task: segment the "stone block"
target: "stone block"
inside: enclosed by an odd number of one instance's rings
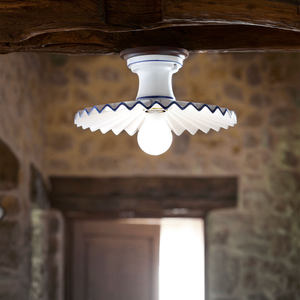
[[[276,297],[276,300],[296,300],[296,294],[294,293],[286,293],[288,294],[283,294],[281,295]]]
[[[276,258],[284,258],[288,256],[291,252],[291,242],[290,237],[287,236],[275,235],[272,239],[270,247],[271,253],[272,256]]]
[[[260,275],[262,275],[259,280],[259,285],[258,289],[270,297],[270,300],[272,300],[274,299],[276,295],[282,291],[282,287],[278,282],[277,280],[271,277],[263,276],[263,274]]]
[[[242,102],[244,99],[244,97],[242,89],[238,86],[232,83],[226,83],[223,88],[224,92],[224,93],[228,98],[233,100],[236,101]]]
[[[18,178],[20,165],[18,159],[14,153],[6,143],[4,143],[0,138],[0,190],[7,190],[15,188],[18,186]]]
[[[294,103],[297,108],[300,108],[300,91],[299,87],[297,88],[290,88],[289,92]]]
[[[232,77],[238,80],[241,80],[242,78],[243,68],[239,67],[237,67],[233,69],[231,73]]]
[[[255,230],[256,232],[260,232],[267,236],[268,235],[276,234],[285,235],[289,235],[291,231],[292,225],[291,219],[290,218],[280,217],[275,217],[268,215],[263,216],[265,217],[257,218],[255,220]]]
[[[229,172],[236,167],[236,161],[233,159],[226,157],[228,156],[223,156],[215,155],[211,157],[212,164],[219,169],[225,171]]]
[[[13,269],[17,269],[20,263],[20,250],[18,247],[21,237],[20,227],[18,223],[14,221],[6,221],[0,223],[0,266],[9,268]]]
[[[16,246],[19,241],[21,237],[21,235],[20,226],[18,222],[14,221],[5,221],[0,223],[0,244],[3,245],[9,245]]]
[[[247,256],[249,257],[242,258],[241,261],[241,266],[246,269],[256,269],[256,265],[257,267],[259,260],[260,262],[260,259],[254,256]]]
[[[66,103],[69,101],[70,97],[70,90],[69,90],[66,88],[54,89],[48,90],[49,96],[50,100],[51,98],[52,104],[58,105],[57,104],[61,105],[62,103]],[[47,116],[47,120],[53,120],[53,116],[49,114]]]
[[[85,85],[89,83],[89,74],[83,70],[79,68],[75,68],[73,72],[73,75],[76,80],[80,83],[84,85]]]
[[[211,234],[211,239],[210,243],[213,245],[226,245],[228,241],[229,233],[229,232],[228,228],[220,228],[220,229],[216,231]]]
[[[63,72],[59,70],[56,70],[52,72],[51,73],[49,76],[49,82],[54,85],[60,87],[67,85],[69,81],[68,79]]]
[[[243,252],[245,254],[250,255],[267,256],[269,248],[269,247],[266,243],[253,241],[244,241],[240,239],[239,238],[236,242],[237,244],[236,248]],[[246,240],[247,240],[247,235],[243,238]],[[257,236],[253,236],[254,239]]]
[[[248,190],[244,190],[242,195],[242,199],[241,199],[243,206],[246,210],[250,212],[254,212],[259,214],[261,213],[265,214],[268,210],[271,203],[271,200],[267,192],[261,189],[250,189]]]
[[[286,266],[282,262],[274,260],[269,260],[265,261],[261,261],[259,264],[258,270],[260,274],[263,274],[267,276],[280,277],[286,277],[287,271],[287,270]]]
[[[87,106],[89,106],[91,107],[95,105],[96,101],[96,100],[89,92],[84,90],[84,89],[79,88],[75,88],[74,92],[73,93],[73,100],[77,102],[75,103],[78,103],[78,106],[75,106],[79,109],[82,109]]]
[[[263,294],[259,293],[260,294],[252,294],[248,295],[247,300],[272,300]]]
[[[294,152],[290,151],[284,151],[282,154],[281,159],[281,163],[286,166],[291,167],[297,168],[299,164],[299,159],[295,154]]]
[[[61,284],[59,281],[59,276],[58,278],[59,273],[58,269],[56,265],[52,265],[49,270],[48,283],[49,295],[49,299],[58,299],[59,297],[59,284]]]
[[[261,114],[255,113],[253,113],[245,117],[241,124],[242,125],[245,127],[252,127],[250,128],[256,127],[260,127],[262,124],[264,119]]]
[[[267,169],[268,166],[271,158],[269,153],[265,151],[256,151],[254,152],[249,152],[245,155],[244,164],[245,168],[252,171],[256,171],[260,170]]]
[[[237,287],[239,283],[240,267],[239,261],[237,257],[233,257],[223,250],[219,249],[215,249],[214,251],[210,251],[209,256],[209,267],[208,271],[210,284],[210,289],[213,293],[217,295],[228,296],[232,295],[234,291]]]
[[[248,132],[246,133],[244,133],[243,138],[243,145],[246,147],[255,147],[259,145],[260,143],[260,137],[255,135],[255,134]]]
[[[30,198],[31,202],[35,205],[35,208],[41,208],[46,209],[50,207],[49,202],[49,194],[47,186],[39,170],[37,170],[32,164],[30,167],[31,174],[30,183]]]
[[[262,79],[259,67],[258,68],[257,64],[251,63],[246,72],[246,77],[247,81],[250,86],[256,86],[261,84],[262,83]]]
[[[281,109],[276,109],[271,112],[269,120],[269,124],[275,127],[287,127],[294,124],[297,118],[297,116],[294,110],[287,108],[279,108]]]
[[[97,156],[99,157],[94,157],[90,158],[87,162],[87,165],[92,169],[96,169],[101,172],[102,171],[106,171],[114,169],[119,169],[119,161],[115,158],[111,157]]]
[[[50,239],[49,237],[48,244],[48,252],[50,256],[54,256],[57,252],[59,249],[59,242],[57,238],[55,237],[51,237]]]
[[[51,216],[48,221],[49,231],[50,235],[54,235],[59,233],[60,228],[59,219],[58,220],[57,216]]]
[[[64,133],[56,133],[56,134],[50,137],[48,145],[55,151],[60,152],[65,151],[71,149],[73,145],[73,140],[71,135]]]
[[[298,183],[299,179],[297,175],[297,174],[290,172],[275,170],[274,168],[269,175],[269,180],[268,185],[270,193],[275,196],[280,197],[285,197],[285,198],[294,196],[297,190],[299,182]]]
[[[298,261],[295,265],[294,264],[295,268],[291,270],[291,268],[287,274],[287,279],[286,290],[290,292],[294,292],[300,296],[298,293],[300,290],[299,272],[299,258]]]
[[[264,148],[271,149],[273,148],[274,140],[272,133],[268,130],[264,129],[261,130],[261,135],[262,145]]]
[[[263,108],[268,107],[270,106],[272,102],[271,98],[267,95],[259,93],[254,93],[250,98],[250,102],[251,106],[259,108]]]
[[[15,196],[9,195],[1,195],[0,198],[0,205],[4,210],[6,215],[14,215],[19,213],[20,211],[20,206],[19,201]],[[1,236],[0,238],[1,240]]]
[[[116,82],[120,80],[121,76],[118,70],[113,68],[109,66],[104,66],[100,68],[99,68],[96,73],[96,77],[101,80]]]
[[[91,137],[92,138],[87,139],[80,143],[79,147],[79,151],[82,156],[87,156],[92,154],[95,148],[96,144],[95,139]]]
[[[15,270],[17,270],[20,264],[20,249],[15,248],[10,245],[6,245],[0,244],[0,267],[3,267]]]
[[[49,160],[48,165],[51,170],[60,171],[69,171],[71,169],[71,165],[69,161],[60,159],[56,159],[52,160]]]
[[[247,290],[251,290],[251,291],[256,289],[257,285],[257,277],[255,272],[251,271],[246,271],[242,276],[242,287]]]
[[[61,110],[58,114],[57,118],[57,122],[55,124],[57,127],[62,125],[63,126],[68,126],[73,125],[74,116],[74,112],[70,110]]]
[[[16,293],[14,292],[9,292],[5,291],[1,292],[2,287],[0,285],[0,300],[20,300],[20,299]]]

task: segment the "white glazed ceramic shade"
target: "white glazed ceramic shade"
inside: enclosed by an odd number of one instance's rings
[[[124,130],[130,135],[134,135],[141,127],[147,115],[147,111],[156,109],[163,111],[164,117],[171,131],[179,136],[186,130],[193,135],[199,130],[207,133],[211,129],[218,131],[222,128],[226,129],[230,126],[234,126],[237,121],[235,113],[225,108],[201,103],[196,103],[153,98],[151,99],[99,105],[79,111],[75,116],[75,125],[84,129],[90,128],[91,132],[99,130],[104,134],[111,130],[117,135]]]

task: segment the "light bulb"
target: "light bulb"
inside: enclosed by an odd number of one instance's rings
[[[141,149],[146,153],[150,155],[158,155],[162,154],[167,151],[170,147],[172,143],[173,137],[172,133],[165,119],[165,112],[153,112],[149,111],[146,115],[146,118],[138,133],[137,138],[138,143]]]

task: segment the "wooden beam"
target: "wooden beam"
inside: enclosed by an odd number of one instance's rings
[[[300,31],[300,25],[299,0],[249,0],[245,1],[235,0],[213,0],[203,0],[199,1],[195,0],[187,0],[183,1],[179,0],[164,0],[163,13],[163,19],[176,23],[188,22],[195,24],[199,24],[248,25],[260,26],[272,28]]]
[[[150,0],[146,1],[132,0],[125,0],[121,2],[116,0],[43,0],[23,1],[1,1],[0,8],[0,53],[7,53],[17,51],[44,52],[51,52],[73,54],[97,54],[114,53],[129,47],[135,46],[162,45],[164,41],[168,45],[185,48],[192,51],[282,51],[299,49],[300,15],[299,0],[249,0],[245,1],[235,0],[200,0]],[[224,46],[216,40],[226,41]]]
[[[192,52],[217,52],[221,53],[232,52],[246,52],[251,51],[255,52],[280,51],[300,51],[300,32],[274,29],[262,27],[239,25],[218,26],[214,25],[207,26],[192,26],[165,28],[147,31],[139,31],[116,33],[96,31],[82,30],[64,32],[50,33],[39,35],[18,43],[0,43],[0,53],[23,52],[45,52],[69,54],[81,55],[116,54],[123,50],[134,47],[149,46],[168,46],[184,48]]]
[[[51,198],[51,206],[58,209],[71,216],[84,216],[88,213],[96,216],[103,215],[109,216],[138,217],[189,216],[204,216],[208,211],[212,209],[236,206],[237,200],[237,178],[167,178],[163,177],[159,178],[75,178],[54,177],[50,179],[53,187]]]
[[[298,0],[250,0],[246,1],[234,0],[214,0],[190,0],[186,1],[176,0],[152,0],[148,1],[130,0],[125,0],[121,3],[116,0],[46,0],[24,1],[1,1],[0,8],[0,42],[7,43],[17,42],[36,35],[52,32],[62,32],[72,30],[89,30],[112,31],[118,32],[145,29],[155,29],[168,26],[193,25],[200,25],[209,24],[216,25],[241,24],[262,26],[289,30],[300,31],[299,6]]]

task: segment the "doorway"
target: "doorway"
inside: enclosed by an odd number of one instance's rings
[[[204,228],[202,219],[133,219],[111,220],[74,220],[72,226],[73,238],[71,242],[69,262],[70,266],[69,299],[76,300],[82,299],[91,300],[115,300],[119,299],[142,300],[159,300],[176,299],[204,300]]]

